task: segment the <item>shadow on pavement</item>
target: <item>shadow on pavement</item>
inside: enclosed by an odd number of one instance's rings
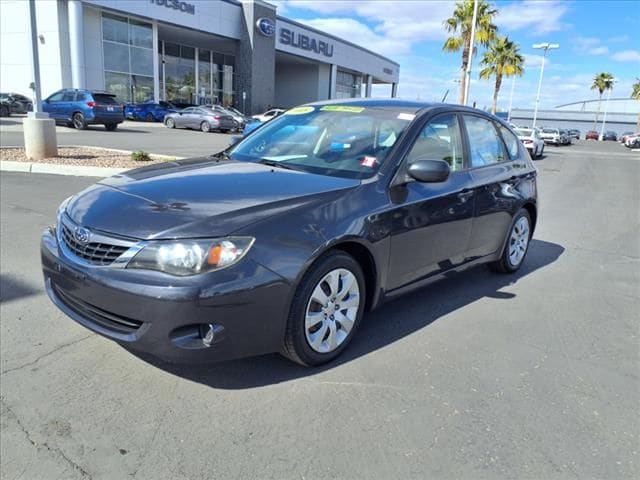
[[[22,123],[22,119],[13,119],[5,117],[1,117],[0,120],[0,126],[19,125],[23,124]]]
[[[21,280],[10,275],[4,274],[0,274],[0,302],[4,303],[43,292],[41,288],[34,288]]]
[[[245,389],[279,383],[319,373],[355,359],[393,343],[431,324],[443,316],[485,297],[508,300],[516,296],[512,293],[500,292],[502,288],[514,284],[520,279],[556,261],[565,250],[562,246],[549,242],[533,239],[525,262],[519,271],[512,275],[496,274],[482,267],[472,269],[397,299],[366,315],[353,341],[340,357],[330,364],[316,368],[304,368],[276,354],[212,364],[194,365],[180,365],[168,363],[151,356],[131,351],[142,360],[170,373],[214,388],[229,389]],[[503,309],[509,309],[506,302]]]

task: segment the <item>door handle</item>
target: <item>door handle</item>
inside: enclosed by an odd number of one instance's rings
[[[456,195],[460,201],[465,202],[469,199],[474,195],[474,190],[468,189],[464,189]]]

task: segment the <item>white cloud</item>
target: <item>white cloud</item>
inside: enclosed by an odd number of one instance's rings
[[[640,52],[635,50],[625,50],[623,51],[617,52],[612,55],[612,58],[617,61],[624,62],[640,62]]]
[[[497,19],[497,23],[500,28],[509,31],[525,29],[530,29],[536,34],[540,34],[564,30],[567,28],[567,24],[563,23],[562,18],[568,11],[569,7],[566,2],[558,0],[526,0],[519,2],[514,2],[508,5],[499,5],[499,14]]]
[[[374,31],[363,23],[351,18],[319,18],[308,20],[297,19],[296,21],[310,26],[348,40],[354,43],[377,53],[388,56],[402,55],[410,52],[411,45],[405,41],[395,38],[389,38]]]
[[[603,45],[601,40],[597,38],[589,37],[578,37],[573,39],[572,40],[573,50],[577,53],[581,54],[594,55],[605,55],[609,54],[609,48]]]

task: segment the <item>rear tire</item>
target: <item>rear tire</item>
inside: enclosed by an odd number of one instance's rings
[[[87,124],[84,118],[83,114],[78,112],[73,115],[72,120],[73,125],[75,129],[82,130],[86,130],[87,128]]]
[[[353,337],[363,316],[366,296],[364,275],[360,266],[352,256],[339,251],[331,251],[315,262],[303,276],[292,301],[284,339],[283,355],[293,361],[305,366],[317,366],[333,360],[343,352]]]
[[[145,117],[145,120],[149,122],[154,122],[155,120],[155,119],[152,113],[148,113]]]
[[[503,252],[498,260],[489,264],[489,267],[494,271],[501,273],[514,273],[520,268],[526,256],[532,235],[532,227],[531,218],[527,210],[522,208],[515,215],[509,229]]]
[[[164,123],[166,127],[172,129],[176,127],[175,122],[175,120],[171,118],[167,118]]]
[[[105,129],[108,131],[114,131],[117,129],[118,125],[117,123],[112,123],[108,124],[105,124]]]
[[[206,133],[210,132],[211,128],[211,126],[208,121],[203,121],[200,126],[200,130],[205,133]]]
[[[0,105],[0,117],[9,117],[10,115],[10,108],[6,106],[2,105],[1,107]]]

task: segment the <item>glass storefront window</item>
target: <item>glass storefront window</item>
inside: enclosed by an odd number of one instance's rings
[[[223,93],[222,104],[225,106],[233,105],[233,67],[225,65],[223,68]]]
[[[105,78],[105,90],[115,94],[122,100],[126,102],[140,102],[153,99],[153,51],[152,28],[151,24],[141,22],[103,12],[102,19],[104,70]]]
[[[213,104],[211,93],[211,62],[210,60],[211,56],[209,51],[200,49],[198,52],[198,104]]]

